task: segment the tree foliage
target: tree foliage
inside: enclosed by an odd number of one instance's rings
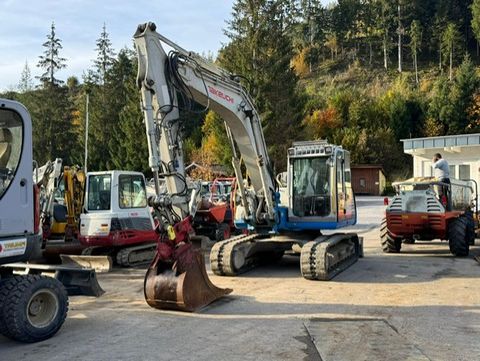
[[[354,163],[381,163],[391,179],[404,174],[410,168],[399,139],[415,137],[480,132],[480,105],[477,44],[480,37],[480,0],[339,0],[326,7],[321,0],[235,0],[225,32],[228,39],[217,56],[207,52],[208,58],[239,77],[253,99],[261,120],[270,154],[277,171],[285,170],[286,152],[292,141],[325,138],[350,150]],[[61,57],[62,45],[53,22],[38,65],[42,70],[39,86],[35,89],[27,62],[20,78],[17,92],[9,92],[2,95],[22,101],[31,112],[34,124],[34,157],[40,162],[62,156],[66,163],[82,163],[85,144],[86,94],[90,97],[89,152],[88,170],[129,169],[148,172],[148,154],[136,80],[136,55],[126,48],[115,53],[105,23],[95,44],[96,56],[91,67],[85,70],[82,80],[71,76],[65,83],[58,78],[58,72],[66,67],[66,59]],[[201,114],[180,112],[187,163],[193,161],[205,165],[230,167],[232,153],[226,136],[222,119],[214,113]],[[398,58],[402,74],[390,70]]]
[[[60,56],[60,51],[63,47],[61,43],[62,42],[56,35],[54,21],[51,25],[51,30],[47,37],[47,41],[42,45],[45,49],[43,55],[39,56],[39,61],[37,65],[38,67],[43,69],[44,73],[38,78],[43,84],[44,88],[47,84],[52,85],[58,85],[64,82],[54,76],[61,69],[66,68],[66,59]]]

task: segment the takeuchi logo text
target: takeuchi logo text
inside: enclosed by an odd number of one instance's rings
[[[208,86],[209,92],[214,95],[227,101],[233,104],[234,103],[234,99],[228,95],[223,93],[223,92],[214,88],[215,87]]]

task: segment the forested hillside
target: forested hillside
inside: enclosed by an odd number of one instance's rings
[[[262,119],[271,156],[278,172],[285,168],[286,150],[293,140],[325,138],[352,151],[353,162],[382,164],[391,180],[407,176],[410,168],[409,157],[404,156],[400,139],[415,137],[480,132],[480,79],[478,74],[480,29],[480,0],[341,0],[326,7],[318,0],[236,0],[234,4],[231,18],[224,27],[229,40],[216,57],[215,62],[233,73],[241,75],[245,86],[254,98]],[[32,79],[28,63],[19,78],[18,89],[0,95],[20,100],[31,112],[34,122],[34,156],[40,163],[61,156],[67,163],[83,164],[86,94],[90,98],[89,155],[89,170],[121,168],[148,171],[146,143],[139,104],[139,93],[135,86],[136,62],[134,51],[129,49],[113,50],[105,25],[95,45],[98,56],[80,80],[73,77],[63,80],[56,77],[58,71],[68,65],[68,60],[62,58],[62,40],[53,23],[37,65],[45,72],[39,79]],[[214,113],[200,114],[183,112],[186,151],[188,159],[204,164],[229,164],[231,154],[223,130],[223,121]]]

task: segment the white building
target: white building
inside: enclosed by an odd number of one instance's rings
[[[450,178],[461,179],[461,180],[474,179],[478,184],[480,181],[480,134],[468,134],[464,135],[457,135],[422,138],[406,139],[402,140],[404,147],[404,153],[413,155],[413,177],[428,177],[433,175],[432,162],[433,154],[440,153],[445,160],[449,163],[450,169]]]

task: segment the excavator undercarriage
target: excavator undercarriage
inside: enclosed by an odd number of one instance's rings
[[[297,236],[291,238],[287,236],[271,236],[258,234],[237,236],[221,242],[217,242],[212,248],[210,255],[211,268],[216,275],[225,276],[235,276],[248,271],[262,264],[278,261],[287,251],[300,256],[300,264],[301,272],[304,278],[314,280],[329,280],[356,262],[361,255],[361,239],[355,234],[334,233],[336,234],[319,236],[311,240]]]

